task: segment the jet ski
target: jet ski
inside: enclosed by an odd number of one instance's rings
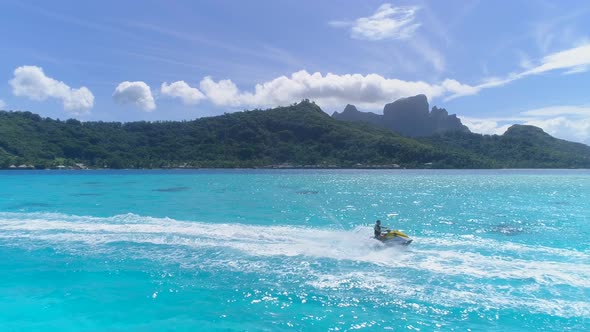
[[[402,232],[398,230],[386,230],[380,234],[382,235],[376,239],[386,245],[401,245],[406,246],[412,243],[412,240],[409,236]]]

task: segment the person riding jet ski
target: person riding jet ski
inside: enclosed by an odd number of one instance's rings
[[[386,228],[384,229],[381,225],[381,220],[376,220],[374,228],[374,237],[378,240],[385,244],[390,245],[390,244],[409,245],[413,240],[401,231],[395,230],[392,231]]]
[[[377,240],[378,239],[380,238],[382,234],[381,235],[382,230],[381,225],[381,221],[379,220],[377,220],[374,227],[374,236]]]

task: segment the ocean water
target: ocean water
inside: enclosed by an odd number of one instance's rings
[[[409,331],[590,331],[590,170],[409,171],[343,170],[226,170],[163,171],[0,171],[0,331]],[[378,218],[386,225],[407,232],[415,241],[408,247],[385,247],[371,238],[373,221]]]

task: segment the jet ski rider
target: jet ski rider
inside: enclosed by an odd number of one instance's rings
[[[381,226],[381,222],[382,221],[378,220],[375,222],[374,231],[374,236],[377,240],[378,239],[381,237],[382,230]]]

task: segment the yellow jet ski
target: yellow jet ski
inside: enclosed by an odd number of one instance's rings
[[[387,245],[402,245],[406,246],[412,243],[413,240],[406,234],[398,230],[391,230],[387,229],[376,239]]]

